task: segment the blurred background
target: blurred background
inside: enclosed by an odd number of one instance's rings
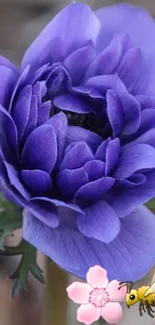
[[[53,271],[53,281],[51,281],[49,289],[47,291],[47,285],[43,286],[32,277],[28,278],[28,291],[23,293],[12,302],[10,296],[11,280],[5,281],[13,271],[17,262],[16,258],[4,258],[0,257],[0,325],[77,325],[76,318],[76,310],[77,306],[68,300],[65,289],[69,283],[74,282],[76,278],[70,277],[54,267]],[[0,0],[0,50],[1,54],[7,57],[19,66],[24,52],[29,45],[35,38],[42,29],[62,7],[70,2],[67,0]],[[155,324],[155,320],[146,315],[140,318],[137,305],[129,310],[124,305],[124,318],[120,325],[151,325]],[[128,2],[143,6],[149,10],[151,14],[155,17],[155,0],[129,0]],[[86,2],[94,9],[119,2],[125,1],[107,0],[86,0],[82,2]],[[45,277],[48,284],[48,275],[46,274],[47,266],[47,260],[39,252],[38,257],[39,264],[44,270]],[[153,273],[153,269],[145,278],[136,284],[139,286],[151,283]],[[8,244],[14,244],[19,241],[20,234],[18,231],[14,238],[9,239]],[[52,293],[52,303],[48,296],[50,289]]]

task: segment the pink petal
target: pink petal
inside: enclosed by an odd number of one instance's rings
[[[120,304],[116,302],[112,303],[108,303],[104,306],[106,307],[102,307],[101,315],[105,321],[111,324],[118,324],[122,318],[122,308]]]
[[[82,305],[78,308],[77,313],[77,319],[79,322],[83,322],[85,324],[90,324],[99,319],[101,310],[100,308],[96,308],[95,306],[91,304],[86,304],[88,305]]]
[[[86,278],[87,276],[87,282],[92,286],[95,288],[95,287],[102,288],[106,288],[108,284],[108,282],[107,273],[105,269],[97,265],[95,266],[90,268],[88,272]]]
[[[113,302],[119,302],[124,301],[127,291],[126,287],[123,287],[119,290],[118,291],[119,286],[119,282],[116,280],[114,280],[110,282],[107,288],[108,289],[106,289],[109,294],[110,301]]]
[[[68,286],[66,290],[67,290],[68,295],[70,299],[77,303],[83,304],[84,303],[88,303],[89,294],[92,289],[90,285],[86,283],[75,282]]]

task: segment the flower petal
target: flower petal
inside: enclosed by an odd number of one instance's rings
[[[107,201],[115,211],[120,218],[124,217],[130,213],[136,208],[142,204],[146,203],[146,202],[155,197],[155,189],[154,185],[155,179],[155,171],[151,171],[146,173],[145,178],[146,176],[146,180],[140,185],[135,187],[130,188],[122,186],[117,186],[112,188],[111,192],[108,193]]]
[[[122,3],[124,4],[116,4],[112,6],[108,6],[98,10],[95,13],[101,23],[101,27],[97,41],[97,49],[99,52],[103,49],[105,45],[109,43],[112,38],[116,33],[120,33],[122,32],[131,36],[133,46],[142,48],[145,52],[149,54],[153,54],[155,47],[155,45],[153,41],[155,36],[155,25],[154,20],[148,12],[144,8],[135,6],[131,4]],[[147,34],[149,29],[149,35]]]
[[[26,218],[27,218],[27,216],[32,214],[34,218],[36,217],[39,221],[43,223],[43,224],[52,228],[57,228],[59,224],[59,219],[57,214],[57,210],[53,205],[48,202],[44,202],[40,200],[32,202],[33,203],[28,205],[27,206],[23,212],[23,217]]]
[[[94,305],[90,304],[85,304],[87,305],[82,305],[78,308],[77,313],[77,319],[78,321],[88,325],[91,324],[99,319],[100,315],[100,308],[96,308]]]
[[[155,33],[155,24],[153,19],[146,10],[133,5],[127,4],[116,4],[116,5],[103,8],[96,11],[96,15],[101,22],[101,26],[98,38],[96,47],[98,52],[102,51],[109,43],[113,37],[117,33],[122,33],[128,34],[131,38],[133,47],[141,48],[143,59],[140,72],[140,75],[136,82],[134,86],[134,93],[143,93],[150,94],[155,94],[154,86],[155,66],[155,60],[154,55],[155,47],[154,43]],[[133,70],[136,71],[137,67]],[[149,31],[149,37],[148,34],[148,29]]]
[[[29,199],[30,197],[28,191],[27,192],[23,185],[20,181],[20,176],[19,172],[15,170],[14,166],[13,166],[10,164],[4,161],[4,164],[6,168],[9,180],[10,180],[11,185],[13,185],[16,189],[25,199]]]
[[[10,148],[11,149],[12,149],[16,152],[18,145],[18,138],[17,129],[15,124],[11,116],[8,112],[4,107],[0,105],[0,129],[3,136],[6,135],[7,143],[9,144]],[[5,148],[4,149],[5,151]]]
[[[88,145],[93,151],[94,152],[102,142],[103,141],[101,137],[95,133],[80,127],[68,126],[66,138],[66,145],[68,145],[73,142],[79,142],[83,141],[87,143]]]
[[[97,178],[102,178],[104,176],[105,168],[105,163],[99,160],[91,160],[93,161],[88,161],[84,166],[84,168],[88,174],[89,180],[89,181],[93,181],[99,179]]]
[[[59,164],[61,162],[64,151],[65,141],[67,129],[67,120],[66,115],[62,112],[59,113],[55,115],[51,118],[44,124],[48,125],[52,125],[53,128],[56,136],[57,138],[57,148],[58,146],[57,155],[57,164]]]
[[[57,146],[55,133],[52,126],[48,125],[44,125],[37,128],[31,133],[26,142],[22,153],[22,157],[21,157],[23,169],[40,169],[50,174],[55,165],[57,157]]]
[[[142,170],[140,169],[144,169],[155,168],[155,149],[152,147],[148,145],[144,144],[140,144],[129,148],[125,148],[121,154],[118,167],[115,171],[113,175],[114,177],[119,178],[127,178],[129,177],[136,172]]]
[[[25,128],[24,134],[22,140],[23,144],[24,143],[31,132],[36,128],[37,124],[38,114],[37,97],[34,95],[32,95],[30,106],[30,109],[29,116],[27,124]]]
[[[28,122],[30,113],[30,109],[32,94],[32,87],[29,85],[22,89],[18,97],[17,96],[17,100],[13,110],[12,116],[15,122],[18,132],[19,139],[21,139],[23,135]]]
[[[43,103],[44,104],[39,105],[38,110],[38,118],[37,125],[39,126],[46,122],[49,119],[51,107],[51,101],[47,101]]]
[[[77,282],[73,282],[70,286],[66,287],[68,288],[66,289],[69,297],[71,299],[76,303],[80,304],[84,304],[88,303],[89,299],[89,293],[91,292],[92,288],[89,284],[85,283]]]
[[[102,307],[101,315],[106,322],[110,324],[119,324],[120,320],[121,320],[123,315],[122,310],[122,308],[120,304],[116,302],[112,303],[108,303],[104,306],[106,307]]]
[[[121,290],[118,290],[119,286],[119,282],[116,280],[114,280],[110,282],[107,288],[108,289],[106,289],[109,294],[109,298],[111,302],[120,302],[124,301],[127,291],[126,287],[122,287]]]
[[[56,96],[53,101],[53,102],[56,107],[65,111],[75,112],[76,113],[80,113],[84,114],[89,113],[93,111],[93,105],[88,101],[83,98],[78,97],[80,96],[69,94],[63,94],[65,95]]]
[[[140,125],[141,121],[141,109],[140,105],[136,99],[135,98],[135,97],[128,93],[125,93],[121,98],[121,104],[122,104],[125,116],[124,128],[123,129],[123,134],[130,134],[128,135],[135,133],[138,129]]]
[[[20,87],[25,85],[25,81],[27,80],[27,84],[31,84],[33,83],[28,83],[28,77],[30,70],[30,66],[27,66],[25,70],[23,71],[19,77],[17,82],[14,88],[11,98],[9,105],[9,112],[12,112],[13,106],[16,96],[18,92],[18,91],[22,88]]]
[[[115,92],[112,90],[108,90],[106,97],[107,101],[107,113],[112,129],[114,138],[120,135],[121,132],[123,127],[124,117],[124,113],[121,106],[119,99]]]
[[[91,267],[87,273],[86,277],[87,281],[91,286],[95,288],[95,287],[100,288],[106,288],[108,285],[107,271],[105,269],[98,265]]]
[[[30,191],[31,194],[37,196],[41,195],[45,195],[49,193],[51,191],[52,187],[52,181],[50,175],[45,172],[41,170],[22,170],[21,172],[21,176],[22,180],[25,185]]]
[[[95,56],[95,51],[93,47],[91,46],[86,46],[88,47],[84,47],[80,48],[69,55],[64,62],[64,64],[68,71],[71,78],[72,82],[73,85],[77,85],[80,84],[82,78],[85,72],[85,71]]]
[[[125,86],[117,74],[113,74],[115,75],[101,75],[90,78],[86,83],[86,86],[94,88],[96,90],[105,96],[106,92],[110,89],[113,89],[118,96],[119,98],[126,93],[127,93],[127,90]]]
[[[121,62],[117,72],[120,78],[124,83],[130,93],[132,93],[132,92],[134,89],[135,84],[139,76],[140,72],[142,58],[141,51],[139,48],[130,48],[125,54]]]
[[[68,151],[64,157],[60,167],[60,170],[67,169],[74,169],[82,167],[88,161],[94,160],[94,157],[90,149],[86,143],[84,142],[79,142],[69,151]]]
[[[30,63],[33,68],[40,66],[40,59],[45,56],[46,60],[46,63],[52,61],[52,55],[51,44],[53,49],[56,47],[55,54],[56,61],[59,61],[60,57],[60,54],[63,55],[62,48],[64,53],[65,51],[65,56],[78,48],[86,42],[91,40],[95,42],[100,26],[99,22],[95,15],[87,5],[78,3],[76,3],[67,6],[55,16],[55,17],[45,28],[42,32],[32,44],[28,49],[23,59],[22,64],[22,68],[25,68]],[[54,44],[52,43],[53,38],[55,40]],[[55,42],[59,41],[58,46]],[[63,44],[60,45],[60,39]]]
[[[75,198],[79,199],[90,200],[97,200],[102,198],[104,194],[106,194],[109,190],[114,184],[115,183],[115,179],[111,177],[103,177],[101,178],[96,180],[83,185],[83,186],[80,187],[75,194]]]
[[[107,147],[110,141],[110,138],[109,138],[105,140],[98,146],[98,147],[95,154],[95,158],[104,162],[105,162],[106,158],[106,153]]]
[[[60,192],[61,193],[62,193],[64,197],[70,197],[72,198],[78,189],[82,186],[88,182],[88,177],[87,173],[83,167],[81,168],[75,169],[73,170],[65,169],[61,171],[58,173],[56,178],[57,180],[57,185]]]
[[[65,202],[60,200],[54,199],[48,198],[50,197],[46,197],[40,196],[42,197],[35,197],[31,199],[31,202],[37,203],[38,202],[42,203],[41,204],[41,205],[45,202],[50,203],[52,207],[53,204],[56,208],[67,208],[68,214],[69,212],[68,210],[75,211],[79,213],[85,214],[84,213],[80,208],[80,207],[75,204],[69,202]]]
[[[37,98],[37,104],[40,105],[42,104],[43,99],[45,96],[47,92],[47,90],[46,81],[37,81],[33,86],[33,96],[34,94]]]
[[[96,204],[89,206],[91,207],[83,208],[84,213],[85,211],[85,216],[81,215],[77,217],[77,225],[80,232],[87,237],[88,237],[100,240],[100,241],[105,243],[109,243],[114,240],[114,239],[118,234],[120,230],[120,222],[118,217],[115,212],[106,202],[102,201],[97,201]]]
[[[25,208],[27,204],[27,200],[25,200],[15,188],[9,184],[8,183],[3,176],[3,179],[1,181],[1,192],[2,192],[6,199],[19,206],[23,208]]]
[[[141,112],[141,123],[139,128],[135,136],[137,139],[137,136],[139,136],[152,129],[155,128],[155,109],[153,108],[148,108],[146,109]]]
[[[17,75],[13,70],[9,68],[4,66],[0,66],[0,104],[6,108],[8,108],[9,103],[13,90],[14,87],[17,80]]]
[[[120,151],[120,142],[119,138],[115,138],[115,139],[108,142],[106,150],[106,155],[105,159],[106,159],[105,171],[105,175],[109,175],[112,174],[113,171],[117,165],[119,161]]]
[[[24,218],[23,233],[23,237],[29,242],[43,252],[53,260],[61,267],[77,276],[85,278],[88,270],[92,265],[99,265],[106,269],[110,280],[115,279],[119,281],[123,279],[131,281],[135,281],[143,277],[155,263],[155,247],[154,243],[155,225],[155,217],[149,210],[144,207],[140,207],[134,211],[128,216],[121,221],[122,225],[120,233],[114,241],[107,245],[100,241],[83,236],[76,228],[74,223],[73,228],[71,225],[73,221],[72,212],[70,216],[69,223],[67,223],[68,218],[62,227],[60,226],[55,229],[48,227],[33,216],[28,216]],[[60,218],[64,219],[64,210],[61,216],[60,211],[58,213]],[[67,219],[69,215],[67,211]]]
[[[138,186],[146,182],[147,180],[146,176],[143,176],[145,175],[138,173],[133,174],[131,177],[127,178],[129,179],[125,179],[119,178],[121,179],[116,180],[116,184],[119,184],[124,186],[124,188],[129,187],[127,188],[132,188],[136,186]]]
[[[119,35],[114,35],[114,37],[108,46],[100,53],[99,53],[89,66],[86,72],[84,79],[85,81],[92,77],[96,75],[100,75],[111,74],[115,73],[116,69],[118,66],[125,49],[127,48],[128,41],[128,37],[126,35],[118,34]]]
[[[1,55],[0,56],[0,66],[2,66],[6,67],[10,69],[14,72],[15,72],[15,73],[18,77],[20,73],[19,71],[13,63],[6,58]]]

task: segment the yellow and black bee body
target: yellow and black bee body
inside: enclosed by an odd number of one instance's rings
[[[147,312],[150,317],[154,318],[154,314],[155,312],[152,307],[155,307],[155,281],[150,285],[152,286],[143,286],[137,289],[133,289],[133,282],[120,282],[120,285],[119,290],[124,286],[128,287],[127,288],[127,292],[125,300],[126,302],[127,307],[129,308],[139,302],[139,308],[140,316],[144,315],[143,314],[143,312]]]

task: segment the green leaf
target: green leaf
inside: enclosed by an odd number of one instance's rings
[[[103,325],[104,323],[104,325],[108,323],[101,317],[100,318],[98,322],[98,325]]]
[[[108,324],[101,316],[100,319],[96,322],[92,324],[96,325],[103,325]]]
[[[18,295],[19,295],[22,290],[26,288],[28,272],[32,273],[34,277],[38,279],[41,283],[44,283],[44,279],[42,273],[42,271],[37,264],[36,260],[36,256],[37,252],[36,248],[24,240],[22,239],[18,246],[14,247],[6,247],[6,251],[2,254],[7,256],[12,255],[22,255],[22,258],[17,268],[10,278],[15,280],[15,281],[12,288],[11,294],[11,298],[13,299]]]
[[[4,241],[7,236],[12,236],[15,229],[18,229],[22,227],[22,210],[11,203],[7,201],[1,196],[0,197],[0,250],[4,250]]]
[[[154,210],[155,210],[155,198],[153,198],[153,199],[149,201],[145,204],[149,209]]]

